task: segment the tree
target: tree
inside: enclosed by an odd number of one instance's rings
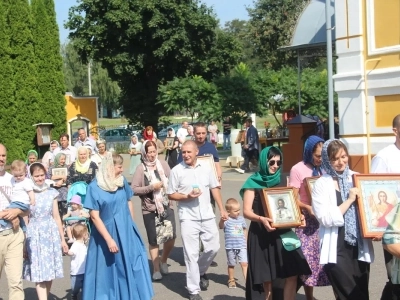
[[[64,77],[62,71],[62,59],[60,53],[60,49],[59,32],[55,14],[55,9],[53,0],[31,0],[31,9],[33,18],[32,31],[34,42],[35,61],[37,68],[37,87],[39,96],[38,101],[40,109],[38,112],[41,122],[53,124],[52,137],[56,139],[63,133],[66,132],[66,114],[65,105],[66,107]]]
[[[2,81],[8,86],[4,86],[5,94],[1,93],[0,106],[0,112],[2,116],[0,119],[0,126],[2,129],[2,133],[0,137],[0,142],[6,146],[8,150],[8,162],[17,159],[24,158],[27,150],[34,147],[35,133],[35,129],[32,125],[41,122],[40,114],[38,114],[39,104],[38,102],[39,96],[36,89],[37,83],[37,71],[35,62],[33,38],[31,32],[31,26],[32,22],[28,0],[15,0],[13,1],[1,1],[3,6],[0,13],[3,17],[3,23],[0,29],[5,39],[0,42],[2,46],[2,58],[1,72],[9,72]]]
[[[289,45],[299,15],[309,0],[256,0],[253,8],[247,8],[248,13],[250,18],[248,24],[248,35],[254,46],[255,55],[262,60],[264,67],[270,68],[277,70],[284,66],[296,66],[296,56],[293,52],[281,51],[278,48]]]
[[[71,91],[75,95],[80,96],[89,95],[88,84],[88,64],[84,64],[74,47],[72,42],[68,42],[62,46],[61,50],[63,61],[63,71],[65,79],[65,83],[67,87],[67,91]],[[120,89],[116,81],[112,81],[106,69],[102,68],[100,63],[91,60],[91,74],[92,94],[98,96],[99,100],[101,114],[103,117],[102,109],[104,105],[107,110],[107,114],[110,118],[113,109],[118,109],[119,105],[118,100],[120,96]]]
[[[80,4],[70,9],[69,20],[65,26],[71,30],[70,36],[78,52],[85,61],[92,59],[101,63],[107,70],[112,79],[118,81],[121,91],[120,103],[123,110],[123,114],[133,122],[145,123],[157,128],[157,119],[166,111],[162,104],[157,104],[158,86],[177,77],[184,77],[197,74],[207,79],[228,72],[233,61],[239,57],[240,44],[228,35],[216,33],[217,21],[211,9],[195,0],[178,1],[160,0],[123,0],[107,1],[81,0]]]
[[[206,81],[200,76],[191,76],[193,77],[180,78],[176,78],[159,88],[159,100],[157,104],[165,105],[167,113],[172,114],[177,111],[184,110],[191,115],[192,123],[196,113],[199,114],[199,120],[207,119],[206,121],[219,119],[220,115],[217,114],[221,111],[221,104],[217,90],[215,85]]]
[[[232,120],[232,124],[243,123],[243,119],[250,113],[254,113],[260,116],[263,115],[262,107],[255,96],[250,78],[251,73],[248,67],[243,63],[241,63],[235,67],[231,75],[221,77],[215,80],[215,82],[222,99],[222,105],[221,118],[230,116]]]

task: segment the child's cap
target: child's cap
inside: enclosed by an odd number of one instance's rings
[[[75,195],[71,197],[70,203],[74,203],[80,205],[82,205],[81,197],[79,195]]]

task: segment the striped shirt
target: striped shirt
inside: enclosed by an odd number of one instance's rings
[[[242,215],[237,217],[239,218],[236,219],[229,217],[227,221],[226,220],[224,224],[225,242],[225,249],[246,249],[246,239],[244,233],[244,229],[248,228],[247,227],[245,220]]]

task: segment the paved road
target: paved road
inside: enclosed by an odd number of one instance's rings
[[[170,266],[170,274],[164,277],[162,281],[154,283],[155,296],[154,300],[187,299],[187,292],[185,288],[185,269],[179,228],[175,247],[168,262]],[[235,300],[244,299],[244,282],[239,265],[235,271],[236,277],[238,280],[238,289],[228,289],[226,285],[228,278],[227,273],[225,253],[223,250],[223,233],[220,231],[221,249],[216,258],[219,267],[210,268],[208,273],[210,280],[210,286],[208,290],[201,293],[203,299],[211,299],[218,300],[231,299]],[[385,282],[386,275],[384,267],[382,250],[379,242],[374,244],[376,257],[375,262],[371,267],[370,290],[370,299],[374,300],[378,299]],[[224,167],[222,195],[224,200],[230,197],[238,198],[238,193],[242,184],[249,175],[247,174],[240,174],[231,169]],[[69,263],[69,258],[64,256],[64,278],[55,280],[52,287],[50,300],[70,299]],[[321,300],[334,300],[331,287],[321,287],[315,289],[315,298]],[[140,201],[138,197],[134,197],[134,202],[136,221],[143,237],[146,237],[143,221],[140,212]],[[33,300],[37,299],[34,285],[30,282],[24,281],[25,294],[27,300]],[[5,273],[0,281],[0,300],[8,300],[6,280]],[[305,300],[304,292],[302,288],[297,296],[295,300]],[[129,181],[131,178],[128,173],[128,162],[125,163],[125,174]],[[286,178],[286,174],[283,174],[282,178]]]

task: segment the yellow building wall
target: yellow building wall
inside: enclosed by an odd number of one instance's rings
[[[97,97],[76,97],[70,94],[65,95],[67,105],[66,103],[67,121],[66,119],[68,129],[71,121],[72,120],[81,118],[85,118],[89,120],[89,129],[93,128],[98,126]]]
[[[391,127],[393,118],[400,112],[400,94],[396,95],[375,96],[375,127]]]
[[[374,29],[375,46],[377,49],[387,47],[396,46],[400,45],[400,0],[372,0],[374,3],[374,10],[373,19],[375,30]],[[366,59],[373,59],[380,58],[380,62],[368,63],[366,66],[366,70],[400,67],[400,51],[397,53],[392,53],[369,56],[367,49],[368,49],[367,22],[369,21],[366,8],[368,0],[364,0],[363,5],[365,41],[364,45]]]

